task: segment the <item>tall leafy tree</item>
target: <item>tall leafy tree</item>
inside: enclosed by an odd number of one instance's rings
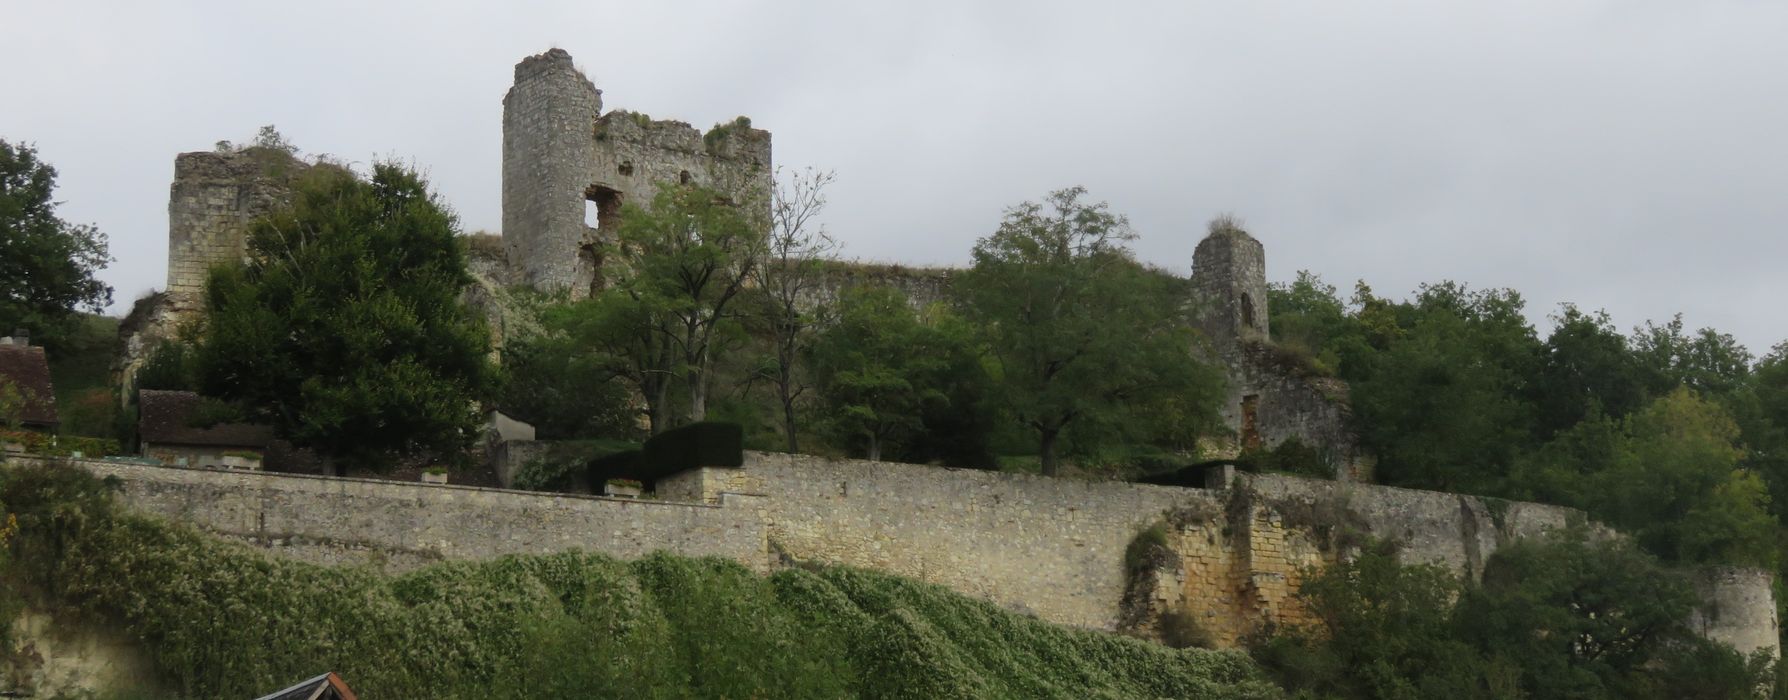
[[[1524,397],[1538,354],[1538,341],[1521,313],[1521,297],[1509,290],[1470,291],[1458,284],[1424,285],[1413,303],[1386,307],[1367,300],[1359,313],[1398,318],[1396,327],[1367,332],[1374,350],[1352,372],[1353,400],[1363,443],[1379,456],[1377,475],[1387,483],[1403,486],[1497,494],[1516,454],[1527,442],[1532,411]]]
[[[1719,404],[1682,386],[1627,418],[1624,433],[1616,445],[1610,467],[1595,474],[1585,505],[1593,514],[1616,527],[1634,533],[1648,550],[1675,561],[1766,565],[1774,562],[1774,523],[1768,513],[1768,490],[1759,475],[1742,467],[1743,452],[1738,425]]]
[[[1586,313],[1567,303],[1560,314],[1553,317],[1556,326],[1543,345],[1535,379],[1528,384],[1536,412],[1535,435],[1543,440],[1597,414],[1620,418],[1643,406],[1647,399],[1647,370],[1631,349],[1627,338],[1618,332],[1605,312]]]
[[[823,331],[812,349],[812,362],[832,429],[850,441],[860,440],[870,460],[879,460],[888,443],[908,437],[920,429],[927,406],[947,402],[947,396],[941,389],[954,349],[943,346],[944,336],[922,323],[904,295],[891,287],[870,286],[846,289],[840,301],[837,321]]]
[[[0,140],[0,333],[21,327],[54,339],[77,310],[100,312],[112,301],[112,288],[94,277],[110,261],[107,237],[91,225],[69,223],[56,215],[57,202],[53,201],[57,170],[40,159],[34,146]]]
[[[975,243],[972,268],[959,275],[953,284],[968,318],[985,328],[986,344],[996,361],[1000,397],[1020,423],[1037,437],[1041,468],[1046,475],[1058,472],[1060,440],[1071,425],[1086,423],[1123,424],[1122,416],[1142,413],[1161,402],[1184,401],[1199,408],[1192,420],[1208,419],[1215,404],[1217,376],[1192,357],[1194,337],[1183,293],[1169,276],[1139,266],[1125,244],[1136,237],[1126,219],[1102,203],[1087,203],[1084,187],[1054,191],[1042,203],[1026,202],[1010,209],[996,232]]]
[[[199,377],[207,393],[236,404],[253,417],[273,424],[282,436],[331,457],[341,472],[349,467],[381,469],[410,454],[457,458],[478,434],[478,403],[490,390],[489,337],[481,320],[462,304],[460,294],[470,282],[455,218],[413,170],[380,163],[367,181],[335,168],[316,168],[299,182],[292,206],[253,223],[248,235],[250,261],[246,266],[215,268],[208,284],[206,330],[198,354]]]
[[[713,383],[715,355],[727,344],[730,326],[737,326],[740,301],[766,241],[765,223],[746,209],[708,188],[662,186],[649,208],[625,206],[614,251],[607,259],[620,261],[624,269],[603,315],[611,321],[604,334],[621,340],[630,364],[657,381],[675,377],[686,390],[686,419],[692,421],[704,420]],[[655,433],[669,427],[658,416],[667,402],[659,399],[652,428]]]

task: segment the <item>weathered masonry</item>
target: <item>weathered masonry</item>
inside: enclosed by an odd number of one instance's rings
[[[123,479],[125,502],[133,507],[285,556],[321,563],[373,565],[401,571],[435,561],[579,549],[633,558],[655,550],[732,559],[761,572],[798,561],[866,567],[928,581],[1060,624],[1153,636],[1164,615],[1188,616],[1225,646],[1261,627],[1306,621],[1308,615],[1294,595],[1304,568],[1330,565],[1348,549],[1335,533],[1348,532],[1399,540],[1405,560],[1437,563],[1463,576],[1477,576],[1498,546],[1584,520],[1578,510],[1528,503],[1491,503],[1476,497],[1360,484],[1266,476],[1240,477],[1222,488],[1191,488],[1077,480],[913,465],[751,453],[742,469],[697,469],[658,482],[659,499],[647,501],[244,471],[217,471],[86,461],[80,466]],[[1699,586],[1706,604],[1693,622],[1708,636],[1746,652],[1775,645],[1778,627],[1769,571],[1722,568],[1703,572]],[[1157,526],[1165,533],[1164,553],[1133,573],[1125,553],[1140,532]]]
[[[1235,440],[1226,450],[1272,448],[1294,439],[1322,454],[1337,479],[1367,481],[1370,469],[1369,460],[1357,450],[1356,439],[1348,423],[1351,411],[1347,383],[1309,370],[1305,361],[1273,344],[1270,334],[1264,245],[1229,220],[1219,219],[1195,249],[1191,285],[1200,313],[1199,325],[1212,360],[1225,369],[1226,391],[1219,412]]]
[[[623,204],[649,205],[661,184],[695,185],[715,189],[742,206],[767,206],[772,181],[771,136],[742,118],[703,133],[684,122],[652,119],[644,114],[619,110],[603,113],[602,93],[576,68],[570,55],[559,48],[523,60],[515,66],[514,84],[504,99],[503,140],[503,236],[508,260],[522,282],[544,290],[564,290],[579,298],[601,285],[602,255]]]

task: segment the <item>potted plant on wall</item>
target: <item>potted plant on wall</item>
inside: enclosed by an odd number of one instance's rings
[[[448,484],[448,473],[446,468],[442,466],[433,466],[424,470],[421,475],[421,481],[425,483],[442,484]]]
[[[610,479],[604,483],[604,495],[612,497],[637,498],[643,493],[643,485],[640,481],[629,479]]]

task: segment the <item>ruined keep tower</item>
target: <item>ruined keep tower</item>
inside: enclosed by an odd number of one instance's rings
[[[176,309],[195,309],[212,266],[241,263],[247,256],[246,234],[250,223],[289,202],[296,178],[312,167],[280,149],[250,148],[237,151],[190,152],[178,155],[169,199],[168,274],[166,289]]]
[[[1200,305],[1200,329],[1213,344],[1228,345],[1247,339],[1266,341],[1269,336],[1264,246],[1233,222],[1220,219],[1211,224],[1210,232],[1197,246],[1194,253],[1192,283]]]
[[[768,207],[772,182],[770,133],[754,128],[743,118],[703,133],[683,122],[651,119],[645,115],[621,110],[602,113],[602,93],[576,68],[570,55],[560,48],[525,58],[515,66],[514,84],[504,99],[503,144],[503,237],[506,256],[519,281],[545,291],[567,291],[577,299],[602,285],[601,251],[612,238],[622,204],[648,205],[662,183],[702,186],[719,190],[740,206]]]

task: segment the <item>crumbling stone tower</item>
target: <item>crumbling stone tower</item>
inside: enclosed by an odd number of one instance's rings
[[[1270,339],[1264,246],[1233,221],[1220,217],[1195,249],[1191,285],[1199,313],[1199,328],[1208,343],[1208,358],[1225,369],[1226,393],[1219,410],[1226,427],[1233,433],[1234,443],[1215,447],[1215,453],[1278,448],[1293,439],[1313,452],[1338,480],[1364,480],[1371,463],[1359,453],[1351,426],[1347,383],[1314,370],[1309,360],[1274,344]]]
[[[246,233],[250,223],[289,202],[295,180],[311,166],[278,149],[251,148],[238,151],[185,152],[176,158],[174,180],[170,189],[167,291],[177,309],[194,309],[213,265],[242,263],[247,254]]]
[[[546,291],[568,291],[575,299],[602,285],[601,251],[611,240],[622,204],[649,204],[661,183],[706,186],[724,193],[738,205],[768,208],[772,176],[770,133],[752,127],[744,117],[703,134],[685,122],[653,120],[642,114],[623,111],[602,112],[602,93],[574,65],[571,55],[559,48],[526,58],[515,66],[514,85],[504,98],[503,147],[503,234],[506,256],[519,281]]]
[[[1213,344],[1228,345],[1247,339],[1266,341],[1269,336],[1264,246],[1232,221],[1220,219],[1212,223],[1209,235],[1195,248],[1192,281],[1200,305],[1200,328]]]

